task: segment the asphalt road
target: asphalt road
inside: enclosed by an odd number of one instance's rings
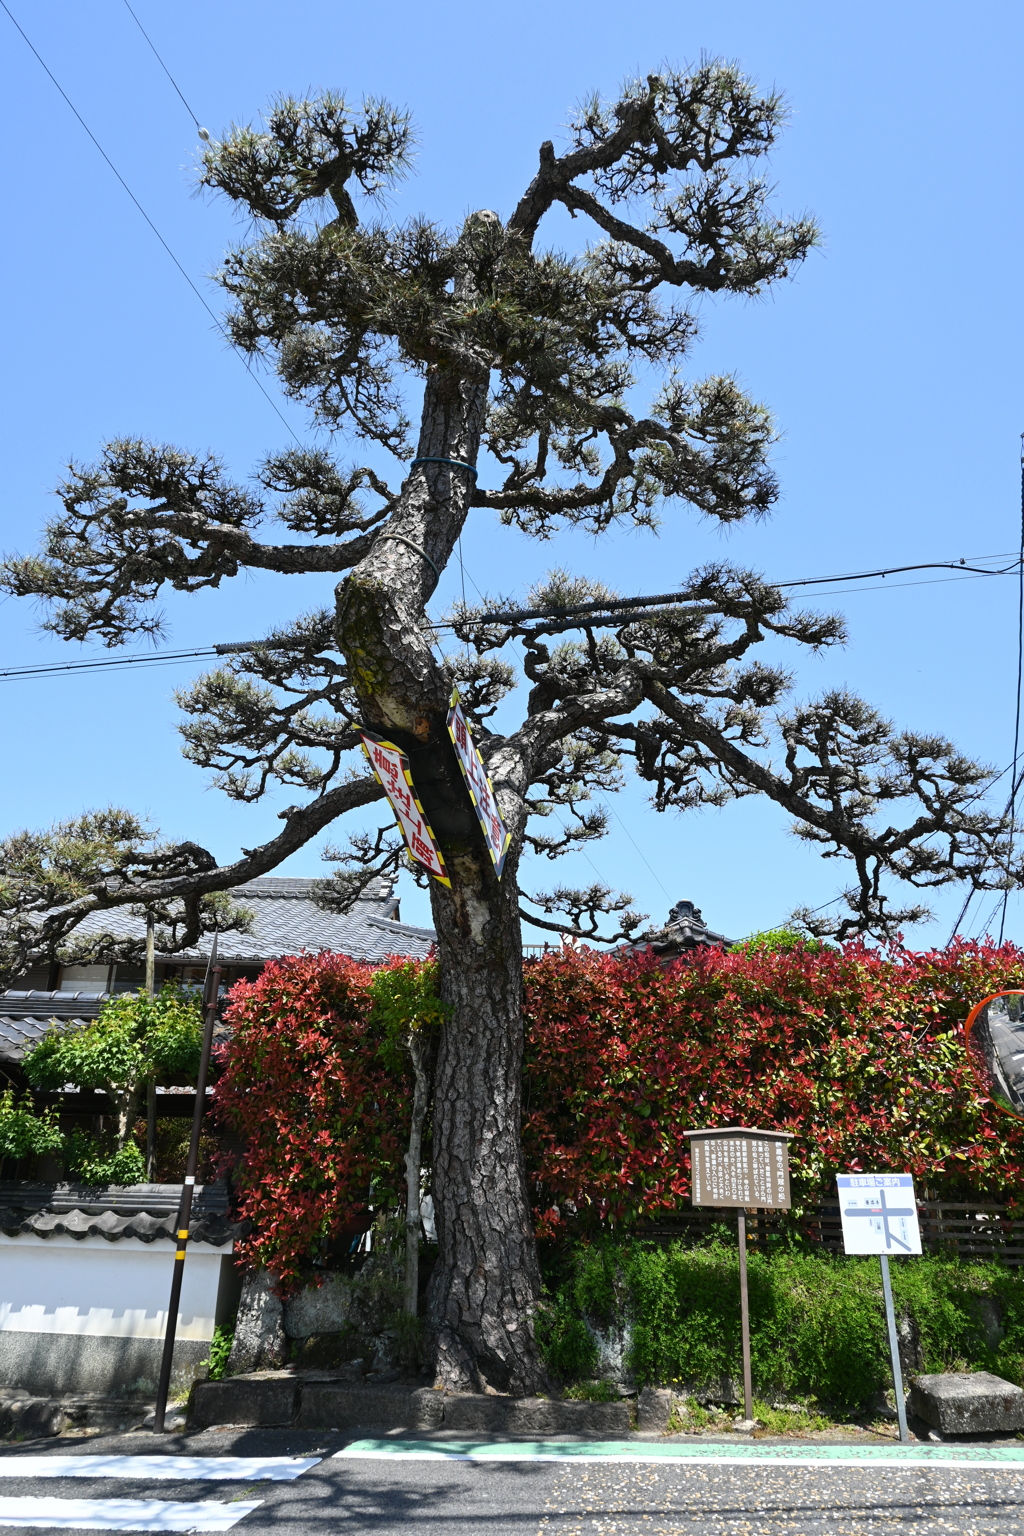
[[[27,1508],[10,1500],[58,1500],[36,1512],[56,1508],[64,1529],[233,1529],[240,1536],[375,1536],[395,1532],[466,1536],[733,1536],[928,1536],[938,1532],[966,1536],[1024,1536],[1024,1462],[995,1469],[840,1465],[809,1467],[780,1462],[755,1465],[507,1461],[488,1463],[406,1459],[337,1459],[334,1455],[349,1439],[335,1434],[236,1430],[158,1438],[140,1433],[9,1446],[0,1450],[0,1525],[11,1530],[10,1517]],[[74,1454],[275,1457],[322,1457],[292,1481],[7,1476],[3,1463],[30,1452],[50,1457]],[[68,1526],[66,1519],[85,1507],[101,1517],[157,1520],[176,1524]]]

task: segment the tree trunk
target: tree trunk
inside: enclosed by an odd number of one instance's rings
[[[116,1126],[116,1142],[115,1151],[120,1152],[124,1147],[135,1122],[137,1111],[138,1089],[118,1090],[108,1084],[106,1090],[114,1105]]]
[[[155,1080],[151,1079],[147,1082],[146,1092],[147,1096],[146,1162],[146,1181],[152,1183],[155,1179],[156,1155],[156,1121],[157,1117],[156,1090]]]
[[[421,1219],[420,1188],[423,1131],[430,1095],[430,1068],[431,1042],[415,1030],[410,1034],[408,1045],[415,1076],[415,1087],[408,1149],[406,1155],[407,1181],[405,1296],[404,1311],[413,1318],[418,1315],[419,1281],[419,1254]]]
[[[428,1317],[435,1344],[437,1381],[450,1389],[532,1393],[549,1384],[534,1340],[533,1315],[541,1284],[521,1145],[522,957],[514,862],[510,857],[499,885],[485,850],[471,850],[451,860],[452,891],[435,886],[433,900],[441,968],[441,991],[449,1012],[442,1026],[435,1077],[432,1185],[439,1252],[429,1291]]]
[[[451,1011],[441,1030],[435,1077],[433,1189],[439,1251],[427,1301],[438,1383],[453,1389],[529,1393],[548,1382],[533,1336],[533,1315],[541,1285],[520,1142],[522,965],[515,868],[526,785],[518,759],[505,765],[495,793],[514,840],[501,882],[497,881],[447,730],[448,690],[422,623],[423,612],[462,530],[474,481],[467,469],[433,461],[418,468],[404,485],[400,503],[364,560],[337,589],[337,635],[368,727],[384,734],[408,754],[414,784],[445,857],[451,888],[432,880],[432,904],[438,934],[442,996]],[[474,465],[487,408],[487,372],[471,379],[437,368],[427,377],[417,458]]]

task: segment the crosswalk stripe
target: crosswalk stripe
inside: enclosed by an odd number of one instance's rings
[[[6,1456],[0,1453],[0,1478],[109,1478],[187,1481],[292,1481],[320,1461],[322,1457],[197,1457],[166,1455],[44,1455],[14,1454]]]
[[[263,1501],[221,1503],[217,1502],[175,1502],[152,1500],[61,1499],[52,1497],[0,1497],[0,1527],[41,1527],[51,1529],[166,1532],[225,1532],[258,1507]]]

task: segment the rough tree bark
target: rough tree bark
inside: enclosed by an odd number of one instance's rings
[[[521,942],[515,876],[523,819],[520,800],[509,782],[497,794],[514,840],[501,882],[496,878],[447,733],[447,689],[421,621],[423,608],[453,550],[469,508],[474,476],[460,465],[475,465],[487,409],[487,369],[467,379],[448,367],[428,377],[416,458],[428,461],[414,467],[383,538],[337,589],[338,637],[367,723],[407,751],[418,793],[445,854],[451,888],[432,882],[431,896],[441,964],[442,997],[449,1010],[441,1031],[435,1072],[433,1188],[439,1251],[429,1293],[428,1320],[436,1353],[437,1382],[451,1389],[533,1392],[547,1382],[547,1375],[533,1339],[532,1315],[539,1293],[539,1270],[520,1141],[521,1015]]]
[[[442,1027],[435,1078],[433,1180],[439,1251],[429,1293],[429,1321],[436,1343],[438,1378],[452,1388],[529,1393],[546,1381],[531,1327],[540,1279],[520,1137],[522,1050],[522,948],[515,894],[515,858],[506,861],[504,880],[497,882],[484,849],[468,849],[452,858],[452,890],[437,887],[433,900],[442,978],[442,996],[450,1011]]]

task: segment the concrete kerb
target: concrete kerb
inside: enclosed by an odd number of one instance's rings
[[[583,1436],[619,1438],[632,1432],[631,1405],[626,1401],[603,1403],[445,1393],[430,1388],[399,1384],[359,1384],[337,1379],[308,1381],[283,1373],[256,1377],[235,1377],[216,1382],[199,1382],[193,1387],[189,1402],[187,1425],[190,1432],[220,1425],[346,1430],[373,1427],[385,1430],[440,1431],[516,1437]]]

